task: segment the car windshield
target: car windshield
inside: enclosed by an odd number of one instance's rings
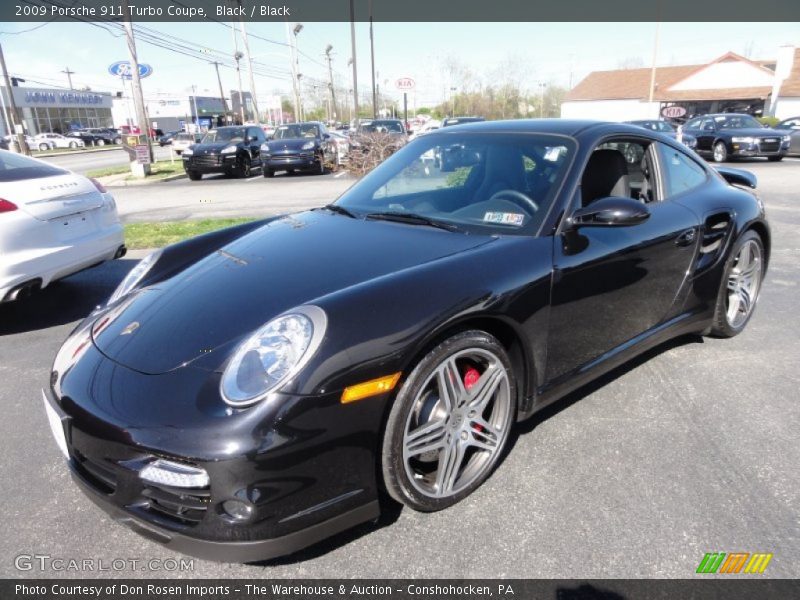
[[[222,128],[209,131],[202,140],[202,143],[209,143],[229,141],[230,142],[238,142],[243,140],[245,136],[245,128],[233,127],[231,128]]]
[[[403,133],[403,127],[401,121],[391,120],[374,120],[361,126],[359,131],[366,133],[372,133],[376,132],[381,133]]]
[[[561,136],[538,134],[513,134],[466,133],[458,135],[433,134],[416,139],[388,159],[342,195],[335,204],[362,218],[384,218],[424,225],[425,220],[471,233],[488,234],[532,235],[539,229],[560,187],[576,147],[574,140]]]
[[[320,137],[320,133],[319,126],[315,124],[302,123],[300,124],[292,124],[278,127],[273,136],[274,139],[292,139],[315,138]]]
[[[762,126],[757,120],[750,116],[746,115],[735,115],[731,116],[723,116],[715,117],[715,120],[719,128],[724,129],[741,129],[762,128]]]
[[[12,182],[67,174],[69,172],[47,164],[18,154],[0,151],[0,182]]]

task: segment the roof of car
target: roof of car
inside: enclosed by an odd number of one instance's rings
[[[641,135],[643,128],[633,125],[622,123],[587,120],[554,119],[526,119],[471,122],[452,126],[436,130],[435,135],[448,135],[458,132],[534,133],[544,133],[574,136],[589,130],[599,128],[618,131],[622,133],[629,132]]]

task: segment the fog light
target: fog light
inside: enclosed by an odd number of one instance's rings
[[[203,488],[208,486],[210,482],[208,475],[204,469],[166,460],[159,459],[146,465],[139,473],[140,478],[153,483],[182,488]]]
[[[244,521],[250,519],[253,513],[254,507],[252,505],[239,500],[232,499],[223,502],[222,507],[225,513],[235,521]]]

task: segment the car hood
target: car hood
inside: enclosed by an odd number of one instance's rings
[[[315,138],[298,138],[296,139],[288,139],[272,140],[267,143],[271,153],[292,152],[300,151],[304,145],[310,141],[316,143]]]
[[[103,354],[120,364],[146,374],[159,374],[184,366],[230,342],[239,340],[279,314],[345,288],[470,249],[492,241],[492,237],[449,232],[424,226],[355,219],[322,211],[308,211],[273,221],[213,253],[166,281],[144,288],[98,319],[102,326],[95,326],[94,343]]]
[[[192,149],[195,154],[210,153],[219,153],[223,149],[231,145],[237,145],[228,141],[224,141],[222,142],[194,143],[190,142]],[[176,140],[182,142],[184,140]]]
[[[784,134],[773,129],[765,128],[743,128],[739,129],[721,130],[721,132],[732,137],[757,137],[761,138],[766,137],[780,137]]]

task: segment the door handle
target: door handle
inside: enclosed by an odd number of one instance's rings
[[[677,238],[675,242],[677,246],[688,246],[694,243],[696,236],[697,231],[696,228],[691,228],[682,232]]]

